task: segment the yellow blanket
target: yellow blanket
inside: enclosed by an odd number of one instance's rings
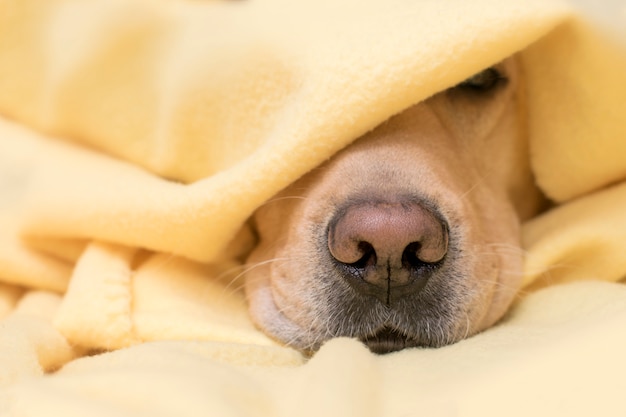
[[[606,415],[602,410],[625,409],[616,378],[626,374],[626,287],[616,283],[588,282],[555,287],[549,284],[583,280],[618,281],[625,276],[626,180],[626,52],[578,16],[565,3],[548,1],[266,0],[193,2],[178,0],[0,0],[0,414],[19,416],[260,415],[410,416],[415,415]],[[439,350],[414,349],[376,358],[354,340],[332,340],[310,361],[264,337],[249,322],[241,289],[241,258],[253,243],[245,222],[252,212],[275,193],[393,114],[520,50],[528,87],[532,163],[542,189],[557,203],[554,209],[524,225],[527,252],[526,295],[500,325],[468,340]]]

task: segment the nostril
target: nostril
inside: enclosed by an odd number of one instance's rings
[[[435,269],[439,265],[440,265],[443,259],[432,261],[423,260],[420,256],[420,253],[422,249],[422,244],[419,242],[412,242],[404,249],[402,256],[402,267],[410,271],[418,273],[424,273],[427,271]]]
[[[364,269],[369,266],[373,266],[376,265],[377,259],[376,252],[373,246],[368,242],[360,241],[357,246],[359,251],[363,254],[362,257],[355,262],[348,264],[350,266],[359,269]]]
[[[418,269],[429,263],[423,261],[419,259],[418,254],[422,246],[420,242],[412,242],[407,246],[403,252],[402,257],[402,263],[405,268],[412,269]]]

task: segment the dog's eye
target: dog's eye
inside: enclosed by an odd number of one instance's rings
[[[507,80],[502,73],[495,68],[491,67],[476,74],[457,85],[456,88],[478,92],[485,92],[491,90],[502,82]]]

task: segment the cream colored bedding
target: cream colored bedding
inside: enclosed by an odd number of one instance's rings
[[[626,271],[626,76],[626,52],[561,1],[317,1],[256,0],[227,2],[167,0],[0,0],[0,411],[5,416],[184,416],[207,415],[224,416],[611,415],[626,411],[619,387],[626,363],[626,288],[617,283]],[[524,225],[527,260],[524,291],[508,317],[497,326],[470,339],[441,349],[412,349],[385,356],[374,356],[356,341],[341,339],[329,342],[311,361],[265,337],[250,324],[241,287],[241,258],[254,242],[244,223],[254,209],[286,185],[392,115],[520,50],[528,88],[528,114],[532,161],[541,188],[557,203],[554,209]]]

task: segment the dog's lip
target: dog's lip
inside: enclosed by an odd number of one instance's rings
[[[419,341],[416,339],[411,337],[401,330],[390,326],[384,326],[375,332],[375,333],[360,337],[359,340],[365,344],[373,353],[384,354],[401,350],[406,348],[419,346]]]

